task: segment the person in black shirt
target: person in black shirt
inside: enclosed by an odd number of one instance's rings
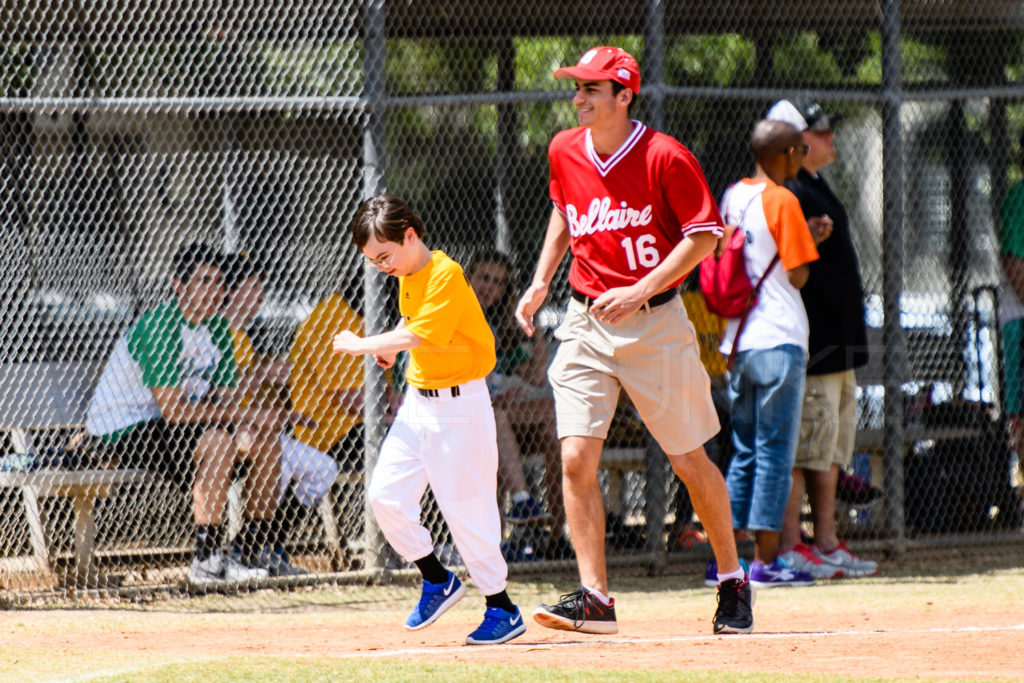
[[[779,545],[779,553],[791,566],[811,573],[817,578],[869,576],[878,572],[878,563],[856,557],[837,536],[835,518],[836,490],[841,471],[852,461],[856,423],[856,381],[854,369],[865,365],[868,360],[863,288],[856,251],[851,238],[849,222],[844,207],[818,171],[837,159],[832,127],[838,118],[823,111],[819,105],[780,100],[770,110],[766,118],[784,121],[801,130],[809,150],[798,176],[784,185],[796,195],[808,220],[817,217],[832,223],[832,236],[818,247],[820,259],[810,264],[810,276],[801,293],[810,324],[809,354],[799,444],[792,476],[792,486]],[[802,542],[800,531],[800,511],[805,485],[811,508],[814,532],[813,546]]]

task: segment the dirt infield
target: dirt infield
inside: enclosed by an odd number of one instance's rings
[[[69,674],[129,674],[168,662],[199,662],[239,655],[252,662],[265,657],[329,660],[341,667],[349,660],[393,660],[533,667],[546,670],[715,671],[737,674],[804,674],[831,677],[1020,680],[1024,673],[1024,570],[1015,569],[943,578],[884,578],[830,582],[810,588],[760,591],[756,608],[756,632],[748,636],[711,636],[710,617],[714,607],[714,591],[693,586],[671,591],[663,586],[671,577],[634,582],[617,594],[620,631],[616,636],[591,636],[547,630],[531,621],[525,635],[505,646],[474,648],[461,644],[482,615],[481,599],[473,591],[440,622],[423,631],[408,634],[399,626],[416,595],[415,588],[362,589],[385,599],[349,600],[337,607],[314,595],[299,605],[218,613],[159,610],[43,610],[5,613],[0,633],[0,679],[37,680]],[[557,597],[549,583],[518,584],[512,594],[524,607]],[[64,659],[77,652],[74,666]]]

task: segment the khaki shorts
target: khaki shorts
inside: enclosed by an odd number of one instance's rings
[[[799,441],[795,461],[795,467],[819,471],[828,471],[833,463],[845,468],[851,461],[854,445],[856,424],[857,386],[854,370],[806,377]]]
[[[694,329],[687,317],[681,299],[675,297],[668,302],[649,311],[641,310],[617,325],[597,321],[580,301],[570,300],[565,319],[554,335],[562,342],[547,373],[554,393],[558,438],[575,435],[606,439],[621,389],[625,390],[645,425],[667,454],[678,455],[700,447],[721,429],[710,393],[710,380],[700,360]]]

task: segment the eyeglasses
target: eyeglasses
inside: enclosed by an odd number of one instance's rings
[[[787,147],[787,153],[794,151],[799,150],[805,155],[809,154],[810,147],[807,143],[799,145]]]
[[[395,249],[389,257],[380,259],[371,259],[367,257],[364,257],[364,265],[369,267],[386,268],[390,267],[398,251],[399,247],[396,247]]]

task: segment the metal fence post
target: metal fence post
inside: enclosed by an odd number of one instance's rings
[[[386,88],[384,31],[385,17],[384,0],[365,0],[363,53],[364,63],[364,88],[363,97],[367,106],[363,121],[363,164],[362,199],[377,195],[384,190],[384,109],[382,103]],[[364,420],[365,427],[364,483],[367,488],[386,430],[384,419],[386,382],[383,372],[368,354],[365,358]],[[375,334],[381,332],[387,319],[385,295],[375,268],[366,268],[363,277],[365,334]],[[383,567],[384,557],[380,552],[384,545],[384,540],[367,497],[364,512],[363,550],[366,567]]]
[[[666,479],[668,475],[667,460],[665,454],[654,439],[648,434],[645,452],[645,469],[644,490],[645,496],[646,548],[650,557],[652,572],[662,568],[666,565],[666,546],[664,534],[667,505]],[[647,0],[645,15],[645,67],[648,95],[645,115],[647,122],[653,129],[661,130],[664,124],[664,37],[665,32],[664,19],[665,8],[662,0]]]
[[[883,436],[887,510],[886,524],[893,552],[902,553],[905,547],[904,476],[904,411],[902,386],[906,378],[904,333],[900,323],[900,301],[903,291],[904,245],[903,222],[903,162],[901,108],[903,100],[900,45],[901,17],[899,0],[884,0],[883,5],[882,37],[883,203],[883,308],[884,314],[883,341],[885,360],[883,367],[884,377],[884,411],[886,428]],[[883,349],[871,349],[875,353],[883,352]]]

